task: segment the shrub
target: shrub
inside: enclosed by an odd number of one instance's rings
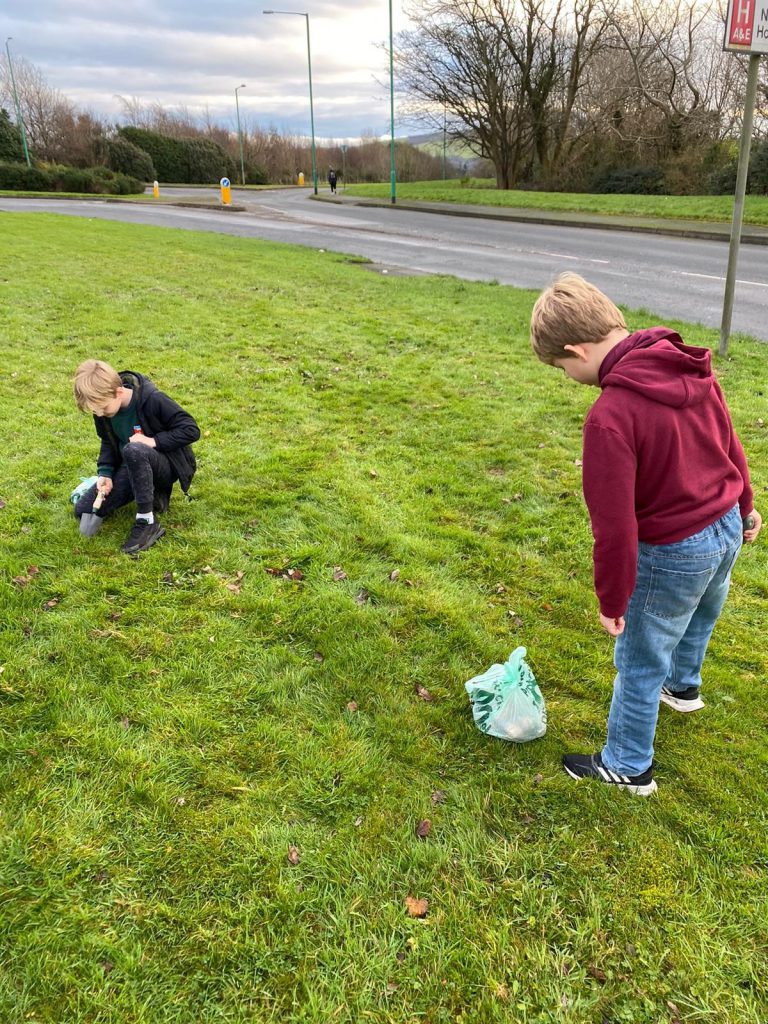
[[[215,184],[224,176],[234,177],[235,163],[221,146],[211,140],[202,138],[176,139],[131,126],[119,128],[119,136],[148,153],[155,167],[158,181],[198,184]]]
[[[610,170],[596,176],[593,180],[591,188],[592,193],[607,194],[639,194],[658,195],[663,193],[663,171],[657,167],[629,167]]]
[[[157,176],[151,156],[146,151],[125,138],[119,136],[108,141],[108,165],[112,170],[146,182],[152,182]]]
[[[246,184],[253,185],[264,185],[269,183],[268,175],[265,169],[257,165],[246,165]]]
[[[23,149],[17,125],[12,122],[8,113],[5,109],[0,109],[0,161],[9,162],[20,162],[25,160]]]
[[[49,173],[34,167],[28,167],[22,163],[0,163],[0,189],[35,191],[47,191],[51,190]]]
[[[145,187],[144,183],[127,175],[117,174],[109,169],[101,167],[84,169],[67,167],[52,166],[44,168],[28,168],[25,164],[9,163],[0,163],[0,189],[23,191],[44,191],[77,192],[89,194],[131,194],[142,193]]]

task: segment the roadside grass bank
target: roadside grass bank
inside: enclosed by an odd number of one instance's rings
[[[766,1010],[768,722],[763,686],[768,667],[765,545],[744,552],[708,660],[705,711],[688,717],[661,711],[657,755],[658,798],[643,800],[568,781],[558,763],[564,750],[598,750],[611,697],[611,642],[599,629],[591,588],[590,533],[580,494],[580,427],[595,394],[534,361],[526,338],[533,293],[450,278],[376,277],[342,255],[222,236],[39,215],[0,214],[0,310],[5,353],[0,381],[0,429],[5,440],[0,516],[0,892],[0,1019],[11,1024],[196,1024],[206,1022],[488,1022],[764,1024]],[[147,374],[196,416],[203,431],[191,504],[174,495],[162,542],[135,561],[117,550],[132,521],[125,510],[89,542],[78,535],[67,494],[94,466],[97,448],[92,422],[73,406],[70,381],[78,362],[94,355]],[[462,683],[523,643],[549,706],[546,738],[519,748],[476,732]],[[766,481],[765,345],[740,337],[719,370],[760,494]],[[687,342],[716,345],[715,331],[681,325]],[[429,901],[424,919],[408,917],[406,898]]]
[[[406,200],[435,202],[588,213],[605,215],[661,218],[723,222],[731,222],[733,208],[733,196],[662,196],[640,195],[600,195],[573,193],[554,193],[514,190],[507,191],[496,189],[492,180],[472,179],[465,187],[457,180],[431,182],[397,183],[397,197]],[[744,223],[768,226],[768,196],[745,196]],[[390,187],[388,183],[348,185],[345,194],[383,198],[390,197]]]

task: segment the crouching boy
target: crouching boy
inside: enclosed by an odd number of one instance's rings
[[[75,514],[78,518],[92,512],[97,493],[106,496],[96,514],[103,519],[135,499],[136,519],[121,550],[127,554],[135,554],[149,548],[166,533],[156,517],[167,510],[174,482],[178,481],[183,492],[187,493],[196,469],[195,458],[190,445],[199,439],[200,431],[193,417],[155,386],[147,377],[132,371],[117,372],[106,362],[91,359],[79,365],[74,378],[74,395],[80,410],[92,412],[101,445],[97,463],[98,481],[77,502]]]
[[[643,796],[654,792],[653,745],[660,700],[681,713],[703,708],[701,670],[707,645],[727,595],[731,571],[743,541],[755,541],[762,521],[755,509],[745,456],[711,365],[709,349],[686,346],[675,331],[661,326],[629,334],[622,313],[606,296],[575,273],[563,274],[539,296],[532,312],[531,345],[540,360],[563,370],[569,378],[602,391],[586,418],[583,434],[583,488],[594,536],[594,576],[602,627],[616,639],[614,686],[605,746],[600,753],[564,756],[564,770],[574,779],[592,778]]]

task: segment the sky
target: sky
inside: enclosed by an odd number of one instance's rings
[[[387,0],[299,0],[295,5],[288,0],[226,0],[22,0],[3,0],[0,9],[0,36],[12,36],[11,54],[29,59],[42,70],[49,84],[85,109],[117,119],[121,112],[120,95],[182,108],[201,116],[208,107],[212,120],[234,129],[236,124],[234,88],[245,82],[246,88],[239,91],[241,117],[245,123],[308,136],[309,108],[305,18],[262,14],[263,8],[309,12],[316,136],[321,139],[352,140],[368,133],[378,136],[389,134],[388,56],[382,46],[388,43],[389,21]],[[407,27],[400,0],[393,0],[394,33]],[[396,125],[397,136],[408,134],[408,125]]]

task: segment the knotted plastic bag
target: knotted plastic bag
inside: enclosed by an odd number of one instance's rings
[[[465,688],[470,698],[475,723],[480,731],[496,737],[521,743],[542,737],[545,733],[547,717],[543,697],[531,669],[525,661],[526,648],[521,646],[514,651],[505,664],[494,664],[489,670],[465,683]]]
[[[70,500],[72,504],[76,505],[82,495],[84,494],[97,483],[98,478],[95,476],[85,478],[81,476],[81,482],[73,491],[70,496]]]

